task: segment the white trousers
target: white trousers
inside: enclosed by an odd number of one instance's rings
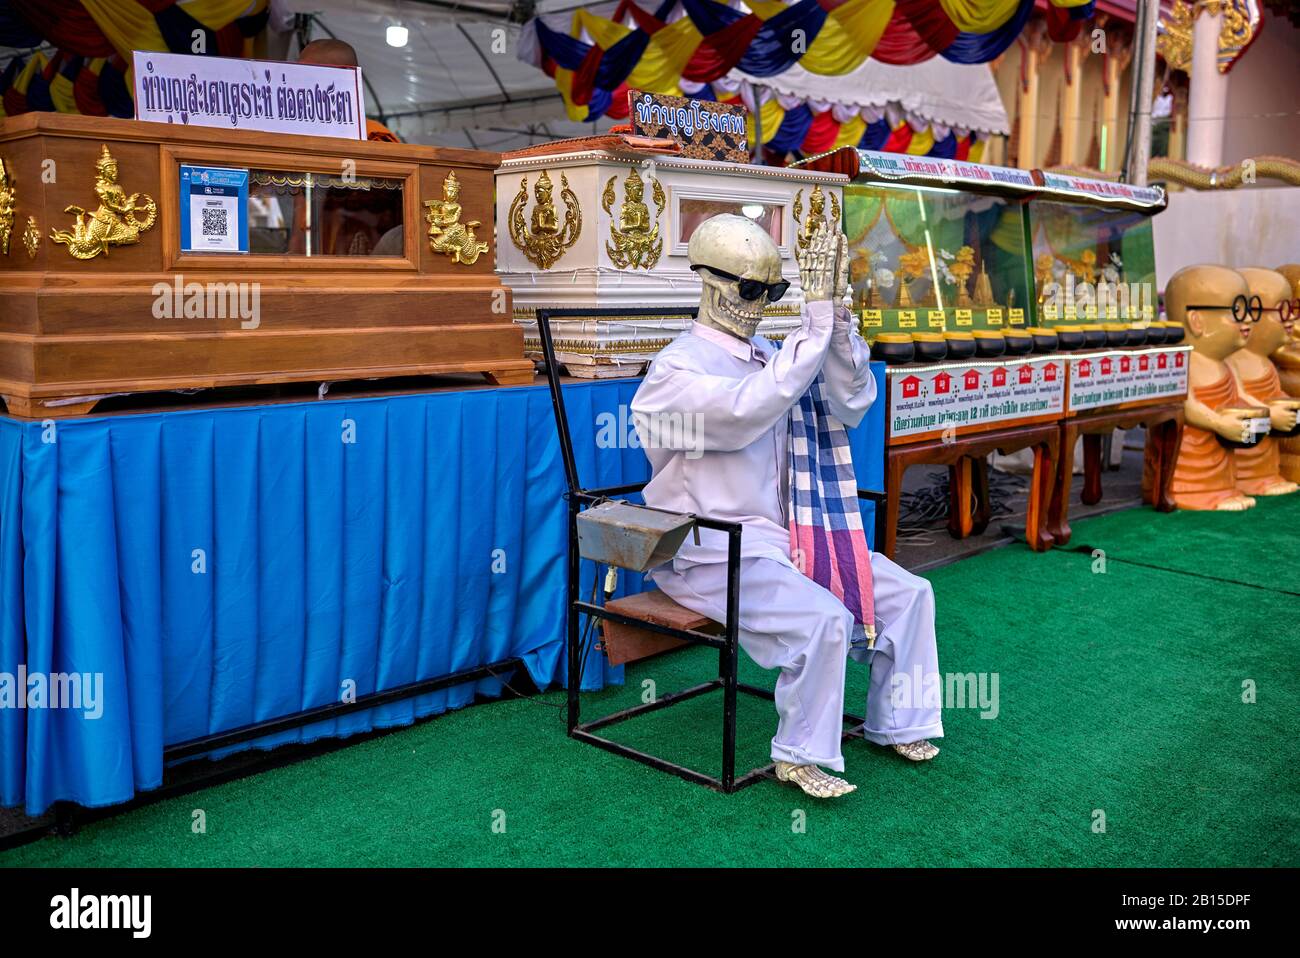
[[[774,693],[779,722],[771,753],[773,761],[819,765],[838,772],[844,769],[841,745],[845,692],[845,670],[854,618],[832,593],[787,564],[761,557],[741,559],[739,614],[739,644],[760,667],[781,670]],[[891,694],[895,675],[908,682],[938,674],[933,595],[929,582],[910,573],[876,552],[871,556],[878,637],[873,651],[865,653],[872,669],[866,709],[865,738],[880,745],[901,744],[943,736],[939,707],[895,707],[895,698],[910,705],[922,701],[922,687],[897,697]],[[722,623],[725,619],[727,575],[725,563],[692,566],[678,571],[669,566],[651,573],[655,585],[681,605]]]

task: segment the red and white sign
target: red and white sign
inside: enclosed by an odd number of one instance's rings
[[[945,363],[917,373],[911,369],[887,370],[890,380],[888,422],[890,441],[939,434],[951,428],[958,434],[1014,423],[1018,420],[1038,421],[1062,416],[1065,406],[1064,378],[1060,374],[1060,360],[1032,359],[1015,368],[1011,376],[1007,368],[985,362]]]
[[[1068,360],[1069,368],[1068,409],[1072,412],[1102,408],[1137,405],[1176,400],[1187,395],[1188,379],[1185,356],[1190,347],[1154,347],[1146,350],[1093,354],[1091,358],[1073,358]]]

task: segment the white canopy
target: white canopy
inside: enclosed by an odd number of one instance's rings
[[[806,102],[817,113],[833,108],[840,123],[859,113],[871,122],[887,114],[893,123],[903,118],[919,130],[933,125],[943,129],[972,130],[987,134],[1010,134],[1009,120],[988,64],[957,64],[938,56],[912,66],[895,66],[867,58],[857,70],[843,76],[824,76],[811,73],[797,65],[773,77],[754,77],[737,70],[712,85],[717,89],[741,89],[751,110],[754,106],[753,93],[745,90],[747,84],[764,101],[775,95],[786,109]]]

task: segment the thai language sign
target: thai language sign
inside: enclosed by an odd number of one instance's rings
[[[135,119],[164,123],[365,140],[365,117],[361,74],[358,68],[134,51]]]
[[[629,115],[634,135],[677,139],[682,145],[682,157],[749,163],[750,152],[747,134],[747,111],[741,103],[728,104],[677,96],[645,93],[631,89],[629,96]]]
[[[901,367],[889,370],[889,397],[888,426],[891,443],[904,439],[916,440],[933,434],[973,432],[998,424],[1063,415],[1065,403],[1065,360],[1057,355],[1039,358]]]
[[[1072,412],[1108,407],[1153,403],[1181,399],[1187,395],[1190,347],[1157,348],[1113,351],[1087,354],[1069,359],[1068,409]]]

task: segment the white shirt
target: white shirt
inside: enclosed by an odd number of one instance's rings
[[[788,413],[820,372],[824,372],[829,410],[847,426],[856,426],[875,398],[875,381],[870,371],[870,350],[856,331],[850,309],[827,302],[814,302],[803,306],[801,327],[787,336],[779,350],[762,336],[746,341],[697,323],[657,354],[631,403],[639,438],[652,465],[653,475],[643,494],[648,506],[744,524],[740,553],[746,557],[769,557],[789,564],[789,534],[786,521]],[[701,528],[699,546],[690,535],[674,560],[674,568],[727,560],[727,535]]]

